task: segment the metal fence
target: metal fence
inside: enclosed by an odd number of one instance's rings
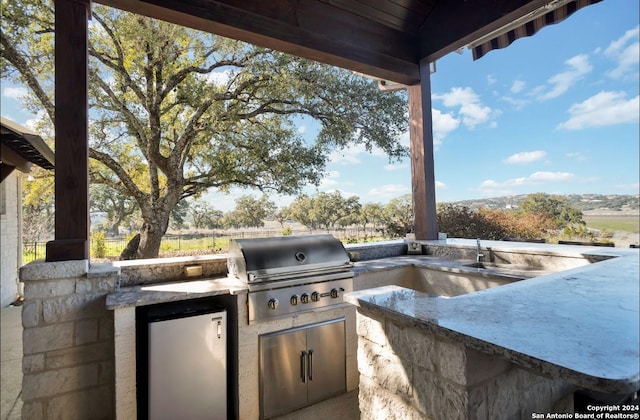
[[[213,253],[227,252],[229,238],[238,238],[271,237],[283,235],[283,230],[273,229],[265,230],[255,229],[253,230],[235,230],[215,231],[200,233],[188,233],[168,234],[163,236],[160,248],[160,255],[169,253],[195,251],[209,251]],[[294,229],[290,231],[290,235],[300,235],[324,233],[329,233],[346,243],[361,242],[371,238],[378,238],[382,239],[379,232],[372,228],[365,229],[356,227],[326,230]],[[43,260],[46,255],[46,240],[36,242],[24,242],[23,247],[23,264],[36,260]],[[124,236],[108,237],[104,239],[105,257],[113,258],[118,257],[127,245],[128,238]],[[93,250],[90,246],[92,255],[94,259]]]

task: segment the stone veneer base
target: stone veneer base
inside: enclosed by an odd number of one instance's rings
[[[114,291],[118,270],[112,267],[108,270],[100,269],[90,273],[88,260],[43,263],[32,263],[22,267],[20,275],[23,282],[25,299],[22,312],[23,332],[23,351],[22,418],[31,420],[48,419],[114,419],[114,346],[113,313],[105,308],[106,295]]]
[[[573,394],[575,387],[563,381],[545,378],[521,369],[501,358],[485,354],[461,344],[434,335],[412,326],[403,324],[362,308],[358,308],[357,321],[360,386],[359,401],[362,417],[369,420],[446,419],[531,419],[533,413],[567,413],[573,411]]]

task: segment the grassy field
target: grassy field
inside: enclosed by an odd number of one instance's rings
[[[601,240],[605,238],[619,246],[623,247],[640,242],[640,217],[636,214],[587,214],[583,216],[588,228],[600,231],[600,237],[594,240]],[[186,235],[181,237],[175,236],[163,238],[160,249],[160,257],[184,255],[209,254],[226,252],[228,245],[229,236],[190,237]],[[104,254],[100,256],[95,255],[94,249],[91,249],[92,259],[97,260],[116,260],[126,245],[126,239],[112,239],[108,238],[105,242]],[[26,244],[23,248],[23,264],[37,259],[44,259],[46,242],[38,243]],[[358,242],[364,242],[372,240],[381,240],[385,239],[372,236],[363,238],[358,235],[348,235],[343,239],[345,243]]]
[[[584,220],[589,228],[597,229],[601,231],[612,232],[620,231],[635,234],[640,233],[640,217],[637,215],[585,215]]]

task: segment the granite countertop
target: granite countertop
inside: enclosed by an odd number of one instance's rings
[[[355,262],[353,270],[356,276],[369,272],[400,268],[409,266],[434,270],[444,271],[461,274],[471,274],[477,276],[495,279],[500,278],[511,280],[520,280],[552,273],[554,270],[542,269],[534,269],[513,265],[491,265],[491,263],[487,263],[487,268],[481,268],[473,267],[475,260],[465,259],[447,259],[439,257],[423,255],[407,255],[374,260]]]
[[[153,304],[174,301],[178,301],[218,295],[229,294],[233,295],[247,293],[248,290],[247,285],[238,279],[227,277],[219,277],[221,278],[190,280],[125,287],[107,296],[106,307],[111,310],[127,307],[149,305]]]
[[[345,301],[403,322],[418,324],[424,329],[490,354],[498,355],[516,364],[546,376],[560,378],[584,388],[609,393],[630,393],[640,388],[640,326],[639,253],[635,250],[580,248],[572,249],[547,247],[553,250],[606,255],[615,258],[498,287],[451,298],[439,297],[396,286],[387,286],[345,294]]]

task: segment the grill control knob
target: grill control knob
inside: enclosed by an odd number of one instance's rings
[[[290,301],[291,305],[297,305],[299,303],[299,299],[300,299],[299,295],[296,294],[291,296]]]
[[[305,293],[303,293],[300,298],[301,298],[301,303],[305,304],[309,303],[310,299],[310,298],[309,294]]]
[[[339,296],[339,290],[337,288],[333,288],[330,292],[331,299],[332,298],[338,298]]]
[[[311,295],[311,300],[315,302],[316,302],[320,300],[320,294],[318,292],[314,291]]]
[[[278,308],[279,304],[279,303],[278,299],[273,298],[268,301],[268,308],[272,310],[276,310]]]

